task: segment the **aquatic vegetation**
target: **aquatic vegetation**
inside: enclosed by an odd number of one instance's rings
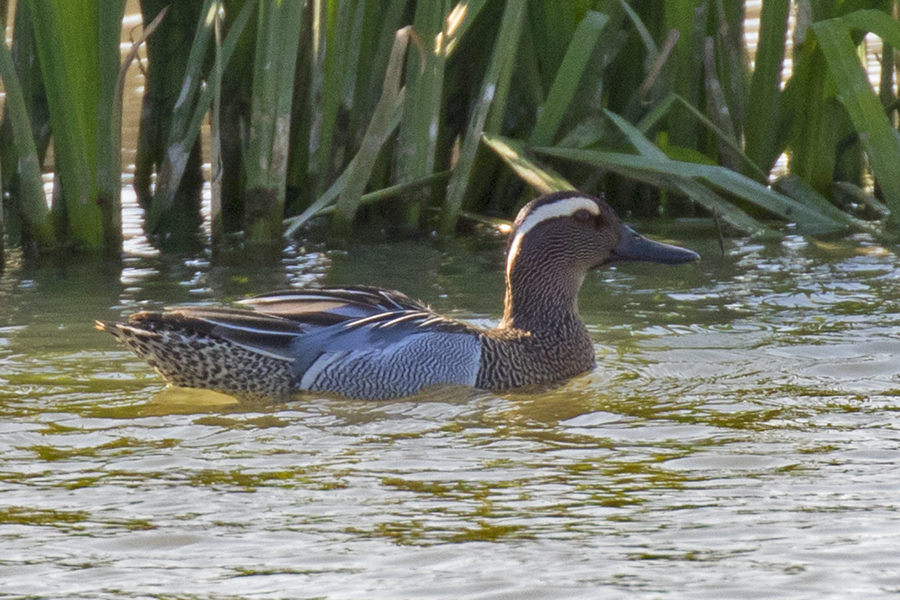
[[[746,6],[742,1],[646,1],[441,0],[315,0],[287,3],[270,0],[207,0],[164,13],[160,2],[142,2],[148,48],[147,97],[134,178],[152,240],[164,249],[199,241],[201,174],[198,139],[204,119],[211,118],[211,233],[217,247],[238,239],[248,246],[277,248],[319,216],[331,220],[331,234],[347,238],[362,227],[455,234],[461,218],[510,217],[534,193],[573,188],[606,197],[620,212],[638,217],[707,217],[745,235],[778,236],[785,222],[809,234],[866,230],[890,236],[900,220],[900,149],[897,145],[894,48],[900,46],[900,29],[890,0],[808,1],[792,16],[787,1],[763,4],[756,44],[745,43]],[[93,4],[23,0],[13,30],[19,53],[0,48],[0,75],[8,95],[3,129],[14,134],[0,149],[7,228],[12,244],[36,243],[39,248],[74,247],[120,251],[118,87],[128,62],[120,59],[119,40],[124,0],[98,12]],[[34,77],[44,83],[56,162],[46,162],[37,109],[42,97]],[[43,203],[39,167],[56,170],[59,199],[51,212]],[[148,23],[153,16],[162,19],[154,35]],[[876,92],[868,72],[880,73]]]

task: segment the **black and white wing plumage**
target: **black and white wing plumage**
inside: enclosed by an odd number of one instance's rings
[[[218,311],[203,318],[215,320],[218,326],[214,333],[242,346],[273,354],[282,354],[294,361],[294,373],[303,374],[322,353],[383,351],[412,335],[478,335],[478,330],[470,325],[441,316],[424,304],[396,291],[364,286],[353,287],[291,290],[269,293],[241,301],[240,305],[248,307],[251,311]],[[221,318],[223,314],[235,314],[235,321],[231,324]],[[251,315],[258,315],[254,324]]]
[[[283,365],[291,375],[293,388],[337,393],[358,398],[388,398],[414,393],[427,386],[453,383],[473,385],[480,365],[481,333],[477,328],[439,315],[426,306],[398,292],[366,287],[294,290],[266,294],[240,302],[241,309],[193,307],[173,309],[163,313],[141,313],[132,317],[129,326],[153,332],[176,332],[185,339],[219,340]]]
[[[238,303],[257,312],[281,317],[299,322],[325,326],[358,318],[370,317],[378,314],[399,311],[431,311],[427,306],[406,296],[400,292],[365,286],[356,286],[343,288],[299,289],[268,293],[244,300]]]

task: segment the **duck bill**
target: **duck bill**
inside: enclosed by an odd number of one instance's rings
[[[669,244],[653,241],[639,234],[623,224],[620,241],[611,252],[609,262],[640,261],[667,264],[680,264],[695,261],[700,258],[696,252]]]

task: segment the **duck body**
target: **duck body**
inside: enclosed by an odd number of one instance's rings
[[[698,255],[688,250],[651,241],[626,228],[604,201],[575,192],[564,192],[540,197],[521,210],[513,228],[507,250],[506,293],[503,321],[494,329],[484,329],[442,316],[399,292],[369,287],[302,289],[266,294],[242,301],[239,309],[192,307],[134,314],[124,323],[98,323],[98,328],[114,335],[176,386],[209,388],[240,397],[283,397],[298,392],[324,393],[362,399],[387,399],[412,395],[429,388],[452,385],[498,390],[565,381],[595,367],[593,343],[577,312],[577,295],[587,271],[619,259],[675,263],[695,260]]]
[[[416,394],[424,389],[444,385],[457,385],[496,390],[564,380],[594,368],[593,344],[585,328],[577,321],[578,335],[555,335],[547,338],[517,329],[483,329],[442,316],[399,292],[367,287],[283,291],[243,301],[248,310],[185,308],[160,313],[148,312],[134,314],[127,323],[104,323],[100,325],[146,361],[172,383],[184,387],[207,388],[239,396],[284,397],[296,392],[319,392],[364,399],[385,399]]]

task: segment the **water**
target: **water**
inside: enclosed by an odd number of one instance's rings
[[[402,289],[446,313],[486,324],[497,318],[502,297],[502,240],[357,246],[343,253],[309,247],[287,254],[283,264],[270,270],[212,267],[203,256],[172,259],[136,252],[119,265],[30,270],[13,260],[0,280],[0,547],[0,596],[7,598],[326,598],[330,599],[677,598],[880,598],[900,594],[900,466],[900,436],[896,415],[900,385],[900,260],[863,237],[825,244],[791,238],[772,246],[732,240],[721,258],[713,241],[687,242],[704,255],[701,264],[684,266],[630,265],[590,275],[581,294],[582,313],[595,339],[600,364],[597,371],[540,394],[450,391],[412,400],[369,402],[302,397],[285,404],[239,404],[215,393],[170,390],[139,360],[92,327],[92,321],[175,303],[224,301],[288,285],[367,283]]]

